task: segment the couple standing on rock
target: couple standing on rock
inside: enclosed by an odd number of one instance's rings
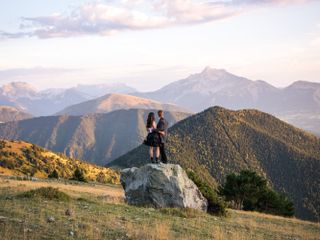
[[[168,124],[168,123],[164,117],[164,113],[161,109],[160,111],[159,109],[158,114],[159,119],[158,124],[156,124],[154,112],[150,112],[148,115],[147,122],[146,126],[148,134],[146,139],[144,142],[144,144],[150,147],[149,150],[150,159],[152,163],[160,163],[159,160],[159,156],[161,156],[161,162],[166,164],[167,162],[167,157],[165,151],[165,146]],[[154,149],[155,151],[155,159],[154,156]]]

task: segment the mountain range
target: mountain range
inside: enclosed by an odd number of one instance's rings
[[[315,220],[320,212],[320,139],[313,135],[292,126],[268,114],[255,110],[247,110],[233,111],[218,107],[214,107],[189,117],[179,122],[169,129],[167,148],[169,161],[180,164],[185,168],[191,168],[202,178],[215,187],[217,183],[222,184],[228,174],[240,171],[244,169],[251,169],[266,177],[275,189],[288,195],[294,201],[297,217]],[[147,146],[142,145],[109,163],[109,166],[124,168],[142,165],[149,162]]]
[[[104,96],[91,100],[74,105],[68,107],[55,114],[58,115],[82,115],[96,113],[106,113],[111,112],[116,110],[127,109],[161,109],[167,111],[184,112],[188,111],[175,105],[169,104],[163,104],[159,102],[152,100],[134,96],[123,94],[112,94],[108,94]]]
[[[15,82],[3,85],[0,89],[0,105],[12,106],[30,113],[35,116],[51,115],[63,109],[68,106],[103,96],[108,93],[128,93],[136,90],[124,84],[119,83],[111,84],[80,85],[70,88],[62,89],[64,88],[56,88],[39,91],[33,86],[27,83],[21,82]]]
[[[22,111],[22,110],[15,108],[16,107],[4,106],[0,105],[0,123],[3,122],[17,121],[19,120],[31,118],[33,117],[32,115]]]
[[[273,114],[287,122],[314,133],[320,135],[320,83],[316,83],[304,81],[298,81],[285,88],[277,88],[266,82],[261,80],[253,81],[246,78],[237,76],[222,69],[214,69],[207,66],[201,73],[193,74],[186,78],[167,85],[157,91],[141,93],[135,93],[133,95],[170,103],[175,104],[195,112],[198,112],[212,106],[220,106],[236,110],[247,108],[252,108]]]
[[[30,176],[35,177],[46,178],[55,170],[59,177],[68,179],[73,177],[74,171],[78,168],[83,171],[87,180],[96,181],[104,183],[115,183],[119,184],[120,177],[118,173],[111,169],[87,163],[79,160],[71,159],[63,155],[52,152],[30,143],[21,141],[12,141],[0,140],[0,175]]]
[[[134,109],[122,110],[115,111],[105,114],[92,114],[81,116],[67,116],[69,115],[40,117],[19,121],[11,122],[0,124],[0,138],[11,140],[19,140],[28,141],[56,152],[61,152],[69,157],[81,159],[98,164],[103,165],[140,145],[147,134],[145,125],[145,121],[150,110]],[[165,112],[166,118],[171,126],[175,123],[191,115],[190,114],[177,112]]]
[[[130,94],[131,95],[157,101],[162,104],[172,104],[178,106],[185,111],[192,112],[198,112],[212,106],[216,105],[236,110],[247,108],[254,108],[274,115],[283,120],[296,126],[320,136],[320,83],[316,83],[304,81],[296,81],[289,86],[284,88],[277,88],[266,82],[261,80],[253,81],[249,79],[232,74],[222,69],[217,69],[206,67],[202,72],[193,74],[186,78],[169,84],[158,90],[151,92],[138,92],[132,88],[120,83],[110,84],[80,85],[71,88],[49,89],[39,91],[31,85],[23,82],[16,82],[3,85],[0,89],[0,105],[12,106],[36,116],[51,115],[59,113],[69,114],[69,110],[73,110],[87,105],[89,100],[95,100],[90,104],[99,105],[99,101],[106,101],[99,98],[112,93]],[[73,106],[81,103],[86,103],[83,105]],[[116,110],[122,107],[115,107]],[[87,113],[88,109],[83,112]]]

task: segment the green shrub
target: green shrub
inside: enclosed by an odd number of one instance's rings
[[[48,187],[41,187],[41,188],[30,190],[23,193],[17,196],[24,198],[41,198],[51,200],[65,201],[69,201],[70,200],[70,196],[65,193],[60,191],[56,188]]]
[[[226,183],[220,189],[220,194],[224,196],[227,201],[232,202],[234,208],[238,209],[263,212],[277,215],[286,216],[294,216],[294,206],[292,202],[285,196],[276,192],[267,185],[267,180],[256,173],[256,172],[248,170],[244,170],[237,174],[232,174],[228,175],[226,179]]]
[[[284,195],[278,193],[271,189],[269,189],[263,193],[258,202],[256,208],[257,211],[278,215],[290,217],[294,215],[294,206],[293,202]]]
[[[242,170],[239,175],[235,174],[230,174],[226,177],[226,181],[223,187],[219,189],[221,195],[223,195],[227,201],[233,201],[233,207],[236,209],[250,210],[254,210],[253,208],[258,202],[259,198],[262,194],[267,188],[267,182],[263,177],[258,176],[256,172],[247,170]]]
[[[210,185],[204,181],[191,170],[187,169],[189,170],[186,171],[189,178],[196,184],[203,196],[207,199],[208,203],[208,213],[218,215],[225,216],[227,211],[226,210],[227,205],[226,203]]]
[[[0,166],[1,166],[5,168],[12,169],[16,169],[18,166],[19,168],[19,166],[16,160],[15,159],[2,157],[1,161],[0,162]]]
[[[6,142],[4,140],[0,140],[0,149],[2,149],[6,147]]]
[[[77,168],[74,173],[72,179],[73,180],[84,182],[87,182],[86,178],[85,178],[83,170],[82,170],[79,168]]]
[[[110,181],[110,180],[109,176],[108,176],[101,171],[101,172],[97,174],[96,179],[97,182],[102,183],[109,183]]]
[[[48,178],[52,178],[59,179],[59,175],[56,169],[54,169],[48,176]]]

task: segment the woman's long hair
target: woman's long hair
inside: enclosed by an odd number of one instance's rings
[[[155,122],[155,116],[154,112],[150,112],[148,115],[146,127],[149,128],[151,128],[153,123],[154,120]]]

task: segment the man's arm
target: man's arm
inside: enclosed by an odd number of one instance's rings
[[[157,126],[157,128],[158,132],[162,135],[165,135],[166,134],[167,124],[165,120],[160,120]]]
[[[163,131],[158,131],[158,133],[162,134],[160,135],[165,135],[165,132]]]
[[[163,120],[159,120],[158,125],[157,123],[157,127],[158,133],[160,133],[161,135],[165,135],[165,124]]]

